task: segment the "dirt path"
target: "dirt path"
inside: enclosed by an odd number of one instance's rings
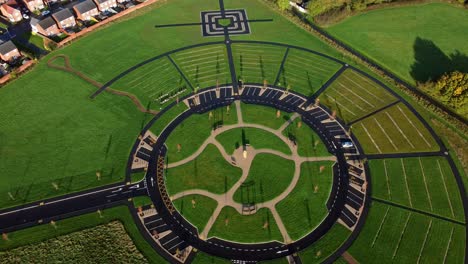
[[[61,54],[55,56],[51,58],[46,62],[48,67],[64,71],[72,74],[78,77],[96,87],[100,88],[104,85],[94,80],[83,73],[75,69],[71,66],[69,57],[65,55]],[[156,115],[159,111],[151,110],[146,109],[138,99],[135,95],[125,92],[108,88],[107,87],[106,91],[112,94],[129,98],[136,106],[140,112]],[[60,58],[64,59],[65,66],[56,65],[52,62]]]
[[[359,264],[359,262],[355,259],[354,258],[350,253],[346,251],[346,252],[343,253],[342,256],[349,264]]]

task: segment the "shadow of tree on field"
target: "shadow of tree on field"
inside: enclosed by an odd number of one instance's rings
[[[420,83],[437,80],[440,77],[445,73],[455,71],[468,72],[468,56],[457,50],[453,53],[446,55],[433,41],[417,37],[415,40],[413,47],[415,56],[415,61],[411,67],[410,74],[414,80]]]

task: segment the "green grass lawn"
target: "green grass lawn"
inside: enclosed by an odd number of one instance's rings
[[[316,242],[304,250],[299,253],[302,263],[312,264],[313,263],[321,263],[329,256],[337,250],[346,240],[351,233],[349,230],[340,224],[336,223],[325,235]]]
[[[194,189],[200,189],[219,194],[223,193],[230,189],[235,182],[239,179],[242,173],[241,169],[233,166],[222,157],[219,151],[215,146],[210,144],[196,159],[190,162],[174,168],[168,169],[166,173],[166,188],[171,195],[187,190]]]
[[[297,240],[310,232],[325,218],[328,213],[326,205],[331,189],[333,181],[333,170],[332,168],[333,162],[306,162],[301,165],[301,175],[299,180],[294,189],[286,198],[275,206],[292,240]],[[320,166],[325,166],[324,172],[320,173]]]
[[[466,59],[462,59],[468,52],[466,28],[468,27],[468,13],[464,9],[455,7],[447,3],[430,3],[424,4],[382,9],[364,13],[347,19],[329,28],[328,31],[354,48],[375,60],[382,65],[396,73],[409,82],[422,81],[428,77],[437,75],[445,68],[451,68],[466,67]],[[419,38],[428,41],[415,41]],[[457,52],[462,53],[457,56]]]
[[[293,90],[302,93],[303,95],[310,96],[323,86],[341,66],[341,65],[333,61],[315,54],[295,49],[290,49],[279,79],[278,86],[289,87]]]
[[[188,195],[190,196],[185,196],[174,201],[173,202],[179,213],[188,221],[197,228],[199,233],[201,233],[208,222],[217,206],[217,202],[210,198],[204,196],[198,195]],[[192,201],[195,201],[195,205],[193,207]]]
[[[297,117],[282,133],[289,138],[294,138],[296,141],[299,155],[305,157],[330,156],[330,154],[318,135],[308,126],[303,123],[301,127],[298,127],[298,123],[302,121]]]
[[[278,129],[289,120],[292,114],[286,112],[282,112],[279,118],[277,116],[277,110],[271,107],[259,105],[242,103],[241,106],[242,114],[244,123],[257,124],[261,125],[275,129]]]
[[[151,127],[149,130],[157,136],[161,133],[168,124],[178,116],[187,110],[188,108],[185,104],[181,103],[175,105],[167,111],[160,116]]]
[[[149,109],[154,109],[158,110],[170,103],[177,100],[177,96],[180,98],[193,91],[166,56],[162,58],[147,64],[137,69],[116,82],[111,87],[117,90],[120,90],[131,93],[137,96],[142,104]]]
[[[0,255],[4,252],[8,253],[11,249],[32,245],[37,245],[42,242],[62,236],[83,230],[89,229],[99,225],[106,224],[118,220],[124,225],[128,235],[132,238],[133,242],[138,249],[145,257],[149,262],[158,264],[167,263],[164,259],[156,253],[143,237],[136,226],[130,213],[126,205],[103,210],[100,217],[98,213],[90,213],[75,217],[62,220],[56,222],[56,228],[49,224],[41,225],[13,232],[8,234],[9,241],[0,240]],[[67,258],[58,259],[57,261],[64,261],[74,254],[79,254],[79,252],[99,252],[104,253],[105,244],[113,245],[112,249],[106,249],[112,254],[122,254],[122,249],[115,246],[116,241],[104,243],[104,239],[100,239],[98,244],[89,248],[86,247],[87,241],[91,242],[97,237],[92,236],[81,239],[81,246],[89,250],[77,250],[77,246],[72,248],[73,252],[68,251]],[[45,257],[53,248],[48,247],[48,250],[40,250],[33,261],[39,261],[37,257]],[[52,255],[48,257],[63,257],[63,253],[59,252],[55,255]],[[123,233],[118,239],[124,239]],[[87,256],[81,256],[84,258]]]
[[[179,67],[192,84],[193,88],[204,88],[217,85],[217,80],[220,84],[231,83],[230,73],[225,45],[221,45],[216,45],[204,46],[191,49],[187,51],[181,51],[173,55],[172,56]]]
[[[138,207],[142,206],[141,207],[148,205],[152,205],[153,204],[151,198],[148,196],[136,196],[138,197],[134,197],[133,200],[134,206],[138,208]]]
[[[281,194],[289,185],[294,175],[295,167],[293,161],[284,159],[278,156],[270,154],[257,154],[255,157],[250,168],[249,175],[245,182],[247,184],[252,183],[252,187],[239,188],[234,195],[234,200],[237,202],[244,202],[242,201],[252,200],[256,203],[261,203],[272,199]]]
[[[289,264],[289,262],[287,258],[278,258],[273,260],[261,261],[257,263],[264,264]]]
[[[460,196],[456,182],[449,165],[445,158],[439,157],[429,157],[425,158],[388,159],[382,160],[371,160],[369,163],[373,180],[373,196],[418,209],[462,221],[464,221],[463,210]]]
[[[26,75],[0,90],[0,103],[5,111],[0,113],[0,182],[0,208],[36,200],[124,180],[126,165],[130,149],[141,128],[142,120],[148,120],[146,115],[138,111],[129,99],[105,93],[92,101],[87,98],[96,88],[69,74],[48,69],[43,65],[39,65]],[[50,81],[57,83],[68,83],[70,86],[50,85]],[[96,175],[97,171],[101,171],[101,180]]]
[[[221,258],[210,255],[206,253],[199,251],[201,252],[198,252],[195,258],[192,263],[195,264],[230,264],[232,263],[231,260]]]
[[[385,153],[425,152],[428,151],[438,151],[439,148],[429,132],[411,111],[400,103],[389,108],[352,125],[352,132],[356,135],[366,154]]]
[[[350,254],[361,263],[415,263],[421,253],[420,262],[441,262],[445,259],[446,263],[462,263],[464,256],[464,227],[459,225],[440,220],[394,207],[392,207],[374,202],[362,231],[349,250]]]
[[[277,75],[280,69],[281,64],[287,48],[270,45],[245,43],[241,44],[233,44],[232,48],[233,52],[233,56],[236,68],[237,75],[246,83],[263,83],[265,79],[269,84],[274,84]]]
[[[388,105],[391,103],[396,101],[397,99],[382,87],[368,78],[352,70],[348,69],[341,74],[319,97],[322,103],[330,109],[336,111],[337,115],[342,118],[345,122],[350,122]]]
[[[227,240],[244,243],[253,243],[273,241],[282,241],[282,237],[274,219],[269,209],[262,208],[253,215],[241,215],[233,207],[224,207],[221,212],[209,233],[208,237],[213,237],[213,236]],[[268,223],[268,227],[264,229],[265,223]],[[226,226],[226,219],[228,219],[228,223]]]
[[[139,182],[144,179],[145,175],[146,177],[146,172],[144,171],[141,172],[133,173],[130,175],[131,181],[131,183],[135,183]]]
[[[220,142],[223,146],[227,153],[231,154],[238,148],[243,146],[243,141],[251,146],[257,150],[262,149],[271,149],[276,150],[282,152],[286,154],[291,154],[291,150],[287,144],[275,135],[267,131],[255,128],[247,128],[237,128],[229,130],[217,136],[216,135],[216,140]]]
[[[185,159],[197,151],[210,135],[214,127],[215,127],[221,124],[228,125],[237,123],[237,113],[233,104],[229,109],[222,107],[211,111],[212,118],[209,113],[199,114],[193,114],[176,127],[167,139],[165,143],[168,148],[167,157],[168,155],[169,162],[174,162]],[[178,152],[177,145],[180,144],[181,148],[180,152]]]

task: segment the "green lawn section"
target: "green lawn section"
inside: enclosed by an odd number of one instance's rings
[[[284,135],[291,139],[295,139],[296,143],[297,143],[298,153],[301,156],[307,157],[311,157],[330,156],[330,154],[318,135],[308,126],[303,123],[301,127],[298,127],[298,123],[301,122],[300,118],[296,118],[283,132],[283,136]]]
[[[213,256],[206,253],[199,251],[201,252],[198,252],[195,258],[192,263],[195,264],[229,264],[233,263],[229,260]]]
[[[425,158],[389,159],[379,160],[371,160],[369,163],[373,179],[373,195],[379,198],[440,215],[457,220],[464,221],[463,210],[459,190],[447,160],[442,157],[427,157]],[[407,191],[406,182],[409,186]],[[408,196],[408,189],[410,195]]]
[[[6,251],[19,247],[37,243],[57,237],[111,222],[117,220],[123,223],[128,234],[132,239],[138,249],[146,258],[150,262],[160,264],[167,262],[162,257],[158,255],[146,241],[137,228],[129,211],[125,205],[101,211],[101,216],[97,213],[90,213],[75,217],[62,220],[56,222],[56,228],[49,224],[41,225],[13,232],[8,234],[9,241],[0,240],[0,250]],[[114,254],[119,254],[119,248],[113,248]],[[86,245],[86,239],[82,239],[82,245]],[[47,248],[43,253],[50,252],[51,248]],[[93,248],[92,250],[99,250],[99,248]],[[106,244],[101,240],[101,244]],[[89,240],[94,239],[90,236]],[[41,256],[39,253],[36,257]],[[33,262],[38,260],[36,258]]]
[[[150,109],[155,109],[159,110],[169,103],[177,100],[177,97],[181,98],[192,91],[175,67],[166,56],[155,61],[149,63],[133,71],[116,82],[117,83],[112,84],[112,88],[130,93],[136,95],[144,106]]]
[[[241,187],[234,193],[234,201],[241,202],[252,201],[256,203],[260,203],[271,200],[282,193],[290,184],[293,178],[295,170],[295,166],[293,161],[285,159],[275,155],[262,153],[255,156],[255,157],[250,168],[249,174],[245,182],[247,184],[252,186]]]
[[[231,83],[231,80],[225,45],[221,45],[217,44],[217,45],[204,46],[195,48],[185,51],[178,52],[171,56],[192,84],[194,88],[204,88],[217,85],[217,81],[220,84]]]
[[[292,240],[296,240],[311,232],[325,218],[328,213],[326,205],[331,189],[333,181],[333,162],[306,162],[301,165],[301,173],[300,178],[294,189],[286,198],[276,205],[277,210]],[[324,171],[320,173],[320,166],[325,166]]]
[[[223,107],[210,111],[209,113],[199,114],[193,114],[176,127],[165,142],[168,149],[168,154],[169,162],[175,162],[184,159],[188,157],[198,150],[200,146],[204,143],[209,136],[214,128],[220,125],[228,125],[237,123],[237,113],[233,103],[229,109]],[[178,152],[177,145],[180,144],[181,148],[180,152]]]
[[[351,247],[349,251],[360,263],[416,263],[420,256],[420,261],[424,260],[432,262],[441,262],[445,259],[447,263],[459,263],[463,262],[464,254],[464,227],[460,225],[451,223],[433,218],[420,214],[374,202],[362,231]]]
[[[217,136],[216,135],[216,140],[221,143],[228,154],[232,154],[236,149],[243,146],[243,144],[248,144],[257,150],[262,149],[271,149],[276,150],[282,152],[286,154],[291,154],[291,151],[288,145],[274,134],[267,131],[261,129],[245,127],[246,128],[237,128],[229,130]]]
[[[291,86],[290,88],[307,96],[310,96],[326,83],[341,66],[342,65],[331,60],[315,54],[297,49],[290,49],[279,79],[278,85],[285,87]]]
[[[397,101],[397,99],[382,87],[370,79],[360,74],[353,70],[348,69],[341,74],[325,91],[320,97],[321,102],[331,109],[336,111],[337,115],[342,118],[345,122],[350,122],[388,105],[393,102]]]
[[[396,73],[409,82],[424,81],[428,77],[436,76],[440,71],[464,66],[466,70],[466,60],[457,60],[468,53],[466,28],[468,27],[468,12],[462,8],[458,8],[448,3],[430,3],[424,4],[382,9],[364,13],[350,18],[329,28],[328,31],[361,52],[375,60],[382,65]]]
[[[221,212],[209,233],[209,237],[213,237],[213,236],[227,240],[244,243],[255,243],[273,241],[282,241],[282,237],[274,219],[269,209],[262,208],[253,215],[241,215],[233,207],[224,207]],[[263,229],[265,223],[268,223],[268,227]],[[226,226],[226,219],[228,219],[228,223]]]
[[[166,173],[166,188],[171,195],[187,190],[194,189],[200,189],[219,194],[223,193],[230,189],[235,182],[239,179],[242,173],[240,168],[234,167],[223,158],[218,150],[215,146],[210,144],[196,159],[190,162],[174,168],[168,169]]]
[[[138,197],[134,197],[133,200],[134,206],[138,208],[138,207],[147,205],[151,205],[153,204],[151,198],[148,196],[136,196]]]
[[[367,154],[384,153],[426,152],[427,151],[438,151],[439,148],[429,132],[411,111],[401,103],[400,103],[389,108],[352,125],[352,130],[358,139]]]
[[[278,129],[289,120],[292,114],[285,112],[281,112],[281,115],[278,119],[277,114],[277,110],[271,107],[259,105],[242,103],[241,106],[242,114],[244,123],[257,124],[266,126],[274,129]]]
[[[289,264],[289,263],[287,258],[276,258],[278,259],[264,261],[258,262],[261,264]]]
[[[150,130],[153,133],[157,136],[159,135],[168,124],[178,116],[187,110],[188,108],[185,104],[181,103],[175,105],[167,111],[160,116],[151,127]]]
[[[127,159],[132,145],[142,126],[142,122],[148,119],[147,115],[139,112],[129,99],[105,93],[91,101],[88,97],[96,88],[69,74],[47,68],[43,65],[38,65],[26,75],[0,90],[0,102],[3,110],[0,114],[0,194],[0,207],[6,207],[107,184],[124,179]],[[99,170],[101,174],[100,181],[96,175]],[[55,85],[50,85],[51,80]],[[62,83],[68,85],[56,85]]]
[[[189,222],[193,225],[198,229],[199,233],[201,233],[211,217],[212,217],[214,210],[216,209],[217,203],[216,201],[210,198],[204,196],[198,195],[188,195],[190,196],[185,196],[174,201],[174,205],[182,216]],[[196,201],[195,202],[195,206],[192,205],[192,200]]]
[[[325,235],[316,242],[304,250],[299,253],[302,263],[321,263],[329,256],[337,250],[346,240],[351,233],[349,230],[340,224],[336,223]]]
[[[146,177],[146,172],[144,171],[140,172],[132,173],[130,176],[132,184],[133,183],[139,182],[144,179],[145,175]]]
[[[132,263],[148,263],[143,255],[139,252],[126,232],[124,227],[121,223],[116,221],[90,229],[83,230],[44,241],[44,242],[21,247],[4,252],[0,252],[0,256],[3,262],[8,263],[20,262],[27,263],[40,262],[57,263],[65,260],[69,263],[112,262],[125,259],[132,259]]]
[[[278,72],[279,72],[282,61],[286,51],[286,48],[277,46],[261,44],[241,43],[243,44],[233,44],[232,46],[234,62],[236,67],[236,72],[240,79],[247,83],[259,83],[263,84],[264,80],[271,84],[274,84]]]

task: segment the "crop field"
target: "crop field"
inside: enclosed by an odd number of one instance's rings
[[[225,46],[223,45],[210,45],[197,48],[194,48],[187,51],[181,51],[171,56],[190,81],[195,89],[216,86],[218,82],[220,84],[231,83],[231,79],[229,71],[229,66],[227,62]]]
[[[287,48],[282,47],[266,45],[253,44],[247,43],[249,44],[233,44],[233,55],[237,74],[245,83],[257,83],[262,84],[265,80],[270,84],[274,84],[284,56]]]
[[[462,221],[464,218],[461,200],[454,177],[446,160],[438,157],[429,157],[427,158],[409,158],[374,160],[370,160],[370,167],[373,178],[373,196],[378,198],[395,202],[410,207],[415,208]]]
[[[462,263],[463,261],[464,240],[465,228],[460,225],[451,223],[420,214],[374,202],[371,207],[370,214],[362,231],[362,233],[350,248],[350,252],[358,261],[368,263],[390,263],[394,262],[405,263],[427,262]]]
[[[369,154],[380,153],[392,153],[415,152],[435,151],[440,150],[429,132],[407,107],[400,103],[389,108],[363,120],[354,124],[352,127],[353,132],[359,140],[364,149],[365,153]]]
[[[376,83],[353,70],[348,69],[343,72],[325,91],[320,97],[321,102],[331,109],[336,111],[337,115],[343,119],[347,123],[360,118],[394,102],[398,100],[382,87]]]
[[[287,56],[284,66],[280,74],[277,85],[285,87],[289,87],[293,90],[308,96],[312,95],[319,89],[338,71],[341,66],[340,64],[331,60],[312,53],[296,49],[290,49]]]

